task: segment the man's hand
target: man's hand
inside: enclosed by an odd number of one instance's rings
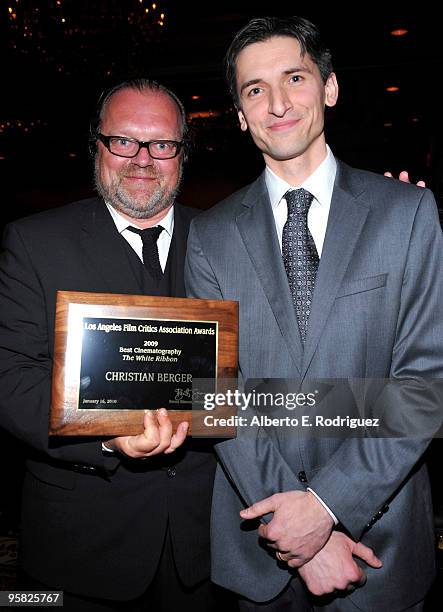
[[[336,590],[349,590],[364,585],[366,581],[366,574],[357,564],[353,558],[353,555],[360,558],[373,568],[380,568],[382,564],[371,549],[360,543],[355,542],[341,532],[333,531],[327,543],[311,560],[298,569],[299,574],[312,594],[319,596],[331,593]],[[295,567],[290,559],[288,566]],[[285,555],[281,554],[281,559],[285,561]]]
[[[400,181],[410,183],[410,181],[409,176],[407,171],[401,171],[398,178]],[[425,181],[421,180],[416,183],[417,186],[422,187],[426,187]],[[386,172],[385,171],[384,176],[388,177],[393,178],[393,176],[391,172]]]
[[[240,512],[242,519],[253,519],[271,513],[275,513],[272,519],[267,525],[261,524],[258,530],[259,535],[269,541],[269,546],[276,549],[284,554],[286,559],[291,559],[291,567],[299,567],[311,559],[324,545],[328,539],[334,524],[332,517],[320,503],[314,495],[309,492],[291,491],[275,494],[254,504]]]
[[[173,429],[172,424],[166,409],[162,408],[157,411],[147,411],[144,416],[144,429],[143,433],[135,436],[127,436],[119,437],[106,441],[105,446],[111,450],[115,450],[131,458],[144,458],[163,453],[167,454],[172,452],[184,442],[189,425],[186,421],[182,422],[178,425],[176,433],[173,434]]]

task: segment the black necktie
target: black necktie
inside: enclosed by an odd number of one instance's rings
[[[157,245],[157,240],[164,228],[161,226],[157,226],[144,229],[140,229],[129,225],[127,229],[140,235],[143,243],[143,248],[142,255],[144,264],[149,273],[158,284],[162,277],[163,273],[160,263]]]
[[[307,218],[309,209],[313,198],[312,194],[303,189],[286,191],[285,197],[288,209],[288,217],[283,229],[282,240],[282,254],[298,322],[301,337],[303,344],[306,338],[312,298],[319,261],[318,254],[311,234],[308,228]]]

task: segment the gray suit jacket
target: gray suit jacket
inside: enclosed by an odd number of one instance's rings
[[[188,296],[240,301],[239,365],[244,378],[386,378],[415,381],[419,388],[422,377],[443,378],[442,262],[442,236],[432,192],[339,164],[322,255],[316,281],[307,339],[303,350],[263,175],[251,184],[193,221],[189,237],[185,280]],[[364,610],[400,610],[423,598],[434,576],[432,508],[427,473],[420,459],[429,441],[420,438],[310,439],[279,435],[278,430],[257,429],[254,436],[248,435],[217,445],[222,466],[218,469],[213,500],[212,539],[213,581],[257,601],[266,601],[280,593],[292,576],[257,541],[257,532],[242,525],[238,512],[243,506],[280,491],[312,488],[331,508],[348,534],[373,548],[384,564],[381,570],[366,568],[368,583],[352,595],[354,602]],[[412,409],[398,388],[389,399],[393,408]]]

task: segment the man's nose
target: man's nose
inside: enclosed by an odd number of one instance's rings
[[[279,87],[272,90],[269,100],[269,111],[270,113],[280,117],[285,115],[286,112],[292,107],[292,103],[288,94],[283,87]]]
[[[132,162],[142,167],[153,165],[153,159],[149,153],[148,144],[140,146],[139,150],[136,156],[131,159]]]

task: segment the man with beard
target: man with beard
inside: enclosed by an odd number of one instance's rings
[[[47,440],[54,333],[56,290],[176,296],[184,296],[183,267],[189,222],[196,212],[175,203],[186,152],[186,116],[182,104],[172,92],[157,83],[142,79],[120,84],[102,98],[92,136],[95,158],[95,182],[100,196],[16,221],[6,228],[0,263],[0,370],[2,385],[0,404],[0,425],[24,443],[28,451],[23,497],[20,556],[24,589],[63,589],[65,610],[174,610],[186,607],[195,611],[215,610],[215,599],[209,580],[209,517],[215,461],[210,448],[185,441],[187,424],[181,423],[174,434],[166,410],[145,414],[143,434],[106,440],[68,439],[56,444]]]

